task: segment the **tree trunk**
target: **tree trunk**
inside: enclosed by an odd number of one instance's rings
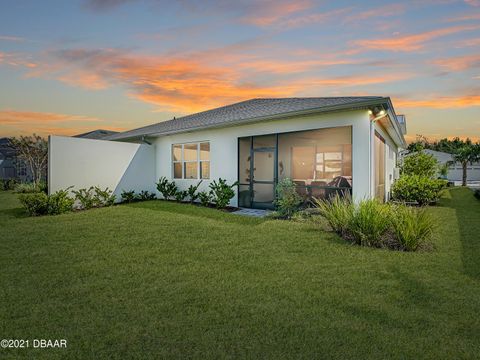
[[[467,162],[463,162],[462,165],[463,171],[462,182],[462,186],[466,186],[467,184]]]

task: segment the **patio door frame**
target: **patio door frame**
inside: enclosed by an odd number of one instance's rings
[[[254,184],[272,184],[272,197],[274,200],[276,196],[275,189],[278,182],[278,133],[274,134],[265,134],[268,135],[275,135],[275,146],[269,147],[253,148],[254,140],[255,136],[250,136],[250,177],[249,186],[250,200],[251,208],[260,209],[273,209],[274,207],[273,202],[269,204],[264,202],[256,202],[255,199],[254,188]],[[273,179],[270,181],[261,180],[257,181],[255,179],[255,162],[255,153],[259,153],[261,152],[273,152],[274,156],[273,161]],[[256,135],[259,136],[266,136],[264,135]]]

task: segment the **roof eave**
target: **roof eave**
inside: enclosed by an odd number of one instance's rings
[[[136,135],[115,139],[110,139],[113,141],[141,139],[143,137],[155,137],[202,130],[206,129],[230,127],[263,121],[288,118],[298,116],[315,114],[316,113],[326,113],[340,111],[366,109],[371,106],[388,103],[390,105],[389,108],[391,108],[391,103],[389,97],[380,97],[380,98],[357,102],[309,109],[307,110],[295,111],[265,116],[249,118],[231,123],[214,124],[203,126],[199,126],[185,129],[181,129],[164,132],[154,132],[146,134]]]

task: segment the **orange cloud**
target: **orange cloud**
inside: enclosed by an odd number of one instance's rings
[[[383,6],[373,8],[373,9],[357,12],[354,14],[344,19],[344,22],[353,22],[362,21],[373,18],[381,18],[393,16],[402,14],[405,10],[405,5],[400,3],[396,4],[391,4]]]
[[[180,112],[190,112],[256,97],[273,97],[290,96],[320,87],[344,87],[361,86],[402,80],[411,76],[410,74],[401,74],[349,76],[330,78],[311,77],[295,81],[284,79],[280,76],[309,70],[319,67],[355,63],[347,58],[337,58],[330,56],[313,60],[275,60],[261,59],[242,54],[238,54],[229,46],[228,50],[218,49],[211,52],[204,52],[168,58],[127,54],[116,50],[86,50],[82,49],[63,51],[58,54],[65,68],[54,66],[45,70],[53,71],[56,78],[67,83],[94,89],[103,88],[110,85],[119,84],[129,88],[129,95],[142,101],[158,105],[164,110]],[[254,79],[260,74],[275,74],[274,80],[264,85],[258,85]],[[226,57],[221,56],[222,51],[226,51]],[[41,75],[42,68],[36,75]]]
[[[365,48],[398,52],[412,52],[423,48],[426,42],[437,38],[461,32],[475,30],[480,28],[480,25],[471,25],[467,26],[459,26],[444,28],[418,34],[403,36],[398,36],[390,38],[358,40],[353,43]]]
[[[23,54],[0,52],[0,64],[3,64],[16,67],[20,66],[30,68],[34,68],[38,65],[30,59],[29,58],[29,57]]]
[[[473,107],[480,106],[480,95],[465,95],[461,96],[439,96],[434,98],[413,100],[409,99],[394,99],[394,104],[396,108],[418,108],[423,107],[439,109]]]
[[[472,6],[476,7],[480,7],[480,0],[465,0],[465,4],[466,3]]]
[[[21,111],[8,109],[4,110],[0,110],[0,134],[18,135],[25,134],[30,134],[34,132],[44,136],[52,134],[70,135],[88,131],[98,128],[102,120],[92,117],[45,112]],[[122,129],[109,128],[101,125],[102,128],[121,131]]]
[[[446,68],[452,71],[460,71],[465,70],[476,67],[480,67],[480,55],[475,54],[475,55],[462,56],[443,59],[434,60],[433,63],[444,68]]]
[[[290,1],[285,2],[275,1],[269,1],[262,3],[258,2],[256,9],[248,13],[248,15],[241,19],[246,23],[264,27],[271,25],[278,21],[287,17],[292,14],[308,9],[312,4],[308,1]]]

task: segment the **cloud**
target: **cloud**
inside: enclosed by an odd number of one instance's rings
[[[57,113],[45,112],[23,111],[8,109],[0,110],[0,132],[16,135],[37,133],[41,135],[59,134],[66,135],[71,135],[92,130],[98,128],[100,123],[101,128],[120,131],[124,129],[107,127],[102,124],[102,120],[98,118],[78,115],[72,115]]]
[[[337,92],[344,88],[404,80],[413,75],[402,73],[379,74],[378,69],[375,74],[370,75],[363,72],[361,76],[354,75],[337,77],[323,76],[311,74],[328,67],[355,63],[360,60],[353,60],[333,54],[318,56],[312,60],[311,53],[289,59],[276,60],[258,55],[250,55],[244,51],[244,43],[222,48],[192,53],[151,56],[135,54],[117,49],[72,49],[53,52],[54,57],[45,68],[41,66],[31,72],[30,76],[52,77],[67,84],[95,90],[103,89],[112,86],[120,86],[127,89],[129,96],[157,106],[160,110],[187,113],[256,97],[283,97],[320,89],[335,88]],[[298,80],[291,80],[292,73],[306,73]]]
[[[451,71],[461,71],[480,67],[480,54],[475,54],[473,55],[461,56],[442,59],[434,60],[433,63],[439,66],[447,69]]]
[[[401,3],[395,4],[389,4],[384,6],[376,7],[372,9],[362,11],[358,11],[342,20],[345,23],[350,23],[363,21],[374,18],[382,18],[400,15],[405,12],[405,5]]]
[[[461,32],[480,29],[480,25],[467,25],[465,26],[457,26],[444,28],[412,35],[389,37],[391,38],[375,39],[368,39],[355,41],[354,44],[361,47],[370,49],[383,50],[397,52],[412,52],[423,48],[428,41],[441,37]]]
[[[17,42],[21,42],[25,41],[25,38],[15,36],[1,35],[0,36],[0,41],[6,41]]]
[[[11,66],[16,67],[24,67],[32,69],[33,68],[37,67],[37,63],[36,63],[28,56],[24,54],[14,53],[0,52],[0,65],[3,65],[2,64]]]
[[[311,3],[308,1],[265,1],[256,3],[253,7],[249,8],[246,15],[241,20],[246,23],[258,26],[269,26],[293,14],[307,9],[311,7]]]
[[[396,108],[431,108],[438,109],[474,107],[480,106],[480,95],[463,95],[459,96],[440,96],[434,97],[427,99],[404,99],[400,98],[394,99],[394,104]]]
[[[466,3],[472,6],[476,7],[480,7],[480,0],[465,0],[465,4]]]

